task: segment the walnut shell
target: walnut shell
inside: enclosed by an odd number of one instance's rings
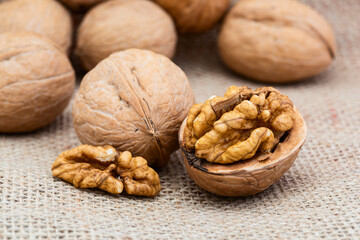
[[[194,97],[187,78],[184,72],[167,58],[146,50],[131,49],[120,52],[114,53],[100,63],[83,78],[73,106],[73,118],[76,133],[82,143],[99,146],[111,145],[121,151],[130,151],[136,156],[141,156],[146,159],[150,165],[163,166],[168,162],[170,154],[178,148],[177,135],[181,123],[185,118],[194,101]]]
[[[294,0],[241,0],[230,11],[225,20],[220,33],[218,41],[219,51],[222,59],[227,66],[234,71],[251,78],[265,82],[284,83],[303,79],[320,73],[331,64],[336,52],[336,45],[332,29],[328,22],[312,8]]]
[[[146,0],[125,0],[119,1],[113,0],[99,4],[89,11],[81,24],[78,32],[76,52],[80,59],[83,66],[88,70],[92,69],[99,62],[110,55],[111,53],[132,48],[147,49],[164,55],[170,58],[174,55],[177,41],[177,36],[174,24],[171,18],[167,13],[154,3]]]
[[[307,127],[305,122],[300,113],[296,110],[296,116],[293,128],[288,133],[286,139],[279,143],[275,149],[270,155],[256,155],[252,158],[248,160],[225,165],[207,162],[206,160],[197,158],[194,153],[187,152],[183,146],[183,139],[186,123],[186,118],[179,130],[179,144],[180,144],[184,162],[187,172],[191,179],[199,186],[207,191],[223,196],[247,196],[255,194],[265,190],[279,179],[293,164],[301,148],[305,141],[307,133]]]
[[[223,15],[228,8],[230,4],[230,0],[183,0],[179,1],[169,0],[155,0],[157,3],[170,13],[170,14],[175,20],[179,32],[184,33],[199,33],[204,32],[212,28],[219,20]]]
[[[56,43],[66,52],[68,52],[71,45],[72,33],[72,24],[70,15],[66,9],[59,3],[53,0],[14,0],[10,1],[7,1],[0,3],[0,32],[17,31],[29,31],[41,34],[47,37]]]
[[[34,130],[47,125],[53,121],[65,108],[68,104],[74,89],[75,81],[75,77],[73,69],[66,55],[60,48],[51,41],[41,35],[29,32],[19,32],[15,33],[9,32],[0,34],[0,132],[10,133],[13,132],[26,132]]]
[[[107,0],[61,0],[64,4],[70,8],[75,11],[82,11],[87,9],[93,6],[98,3],[106,1]]]

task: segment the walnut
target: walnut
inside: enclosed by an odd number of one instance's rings
[[[101,62],[83,78],[73,105],[73,117],[75,130],[81,142],[85,144],[96,145],[112,145],[120,151],[129,151],[138,156],[144,157],[150,165],[163,166],[168,162],[170,154],[178,148],[177,136],[180,125],[194,101],[194,97],[187,78],[183,71],[167,58],[161,55],[145,50],[131,49],[113,54]]]
[[[196,104],[191,109],[179,132],[179,140],[184,156],[185,165],[190,176],[199,186],[209,191],[220,195],[231,196],[238,196],[251,195],[264,190],[280,178],[283,174],[293,163],[306,137],[306,125],[302,117],[288,97],[271,87],[263,87],[253,91],[247,87],[239,87],[231,86],[223,97],[212,97],[203,104]]]
[[[96,6],[87,13],[78,30],[76,53],[79,57],[82,64],[86,69],[90,70],[99,62],[110,55],[111,53],[132,48],[147,49],[164,55],[170,58],[174,55],[176,46],[177,38],[176,30],[173,22],[171,18],[167,13],[154,3],[146,0],[127,0],[117,1],[113,0],[102,3]]]
[[[39,34],[27,32],[18,32],[16,33],[8,32],[0,34],[0,132],[10,133],[15,132],[28,132],[50,124],[67,106],[71,98],[74,89],[75,81],[75,77],[73,69],[65,53],[56,45],[51,41]]]
[[[219,51],[222,59],[227,66],[234,71],[250,78],[266,82],[283,83],[299,80],[313,76],[320,73],[330,65],[336,54],[336,44],[332,28],[326,20],[313,9],[301,3],[294,0],[241,0],[230,11],[225,20],[220,33],[218,41]]]
[[[131,195],[146,196],[151,197],[157,195],[161,189],[159,177],[155,171],[147,166],[146,160],[140,157],[132,157],[130,152],[117,153],[116,149],[110,146],[98,147],[87,145],[82,145],[60,154],[53,164],[52,169],[53,176],[60,178],[70,183],[79,188],[98,188],[113,194],[120,194],[125,186],[125,192]]]
[[[93,6],[98,3],[106,1],[107,0],[61,0],[63,3],[74,11],[84,11],[89,8]]]
[[[68,52],[71,45],[72,33],[72,24],[70,15],[64,7],[54,0],[13,0],[11,1],[5,1],[0,4],[0,32],[19,31],[30,31],[38,33],[47,37],[59,45],[66,52]]]
[[[204,32],[212,28],[219,20],[223,15],[228,8],[230,4],[230,0],[183,0],[179,1],[173,0],[154,0],[167,11],[168,11],[175,20],[179,32],[184,33],[197,33]]]

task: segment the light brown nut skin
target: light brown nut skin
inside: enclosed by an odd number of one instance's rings
[[[180,33],[199,33],[207,31],[213,27],[220,19],[228,8],[230,4],[230,0],[168,0],[154,0],[167,11],[168,11],[175,20],[178,29]]]
[[[174,56],[177,40],[177,35],[174,23],[169,15],[162,9],[153,2],[144,0],[113,0],[99,4],[88,12],[85,17],[79,28],[76,47],[76,53],[79,57],[84,68],[88,70],[92,69],[99,62],[110,55],[111,53],[132,48],[147,49],[164,55],[170,58]]]
[[[74,71],[65,53],[56,45],[45,37],[34,33],[26,32],[21,32],[13,33],[9,32],[0,34],[0,132],[10,133],[19,132],[28,132],[45,126],[51,123],[67,106],[71,98],[74,89],[75,81]]]
[[[283,83],[296,81],[316,75],[322,72],[330,65],[336,54],[336,44],[332,28],[329,24],[321,15],[311,8],[295,0],[241,0],[230,11],[226,17],[219,36],[218,41],[219,52],[223,61],[229,68],[238,73],[253,79],[265,82],[278,83]]]
[[[83,11],[93,6],[98,3],[106,1],[107,0],[61,0],[63,3],[74,11]]]
[[[181,148],[183,159],[188,175],[197,185],[205,190],[218,195],[234,197],[253,195],[263,191],[280,179],[283,174],[292,166],[301,148],[305,141],[307,133],[306,123],[299,112],[295,111],[295,119],[293,127],[288,133],[286,139],[278,144],[274,152],[266,154],[262,154],[256,155],[252,158],[246,161],[239,161],[232,164],[221,164],[211,163],[203,159],[197,158],[193,153],[186,150],[184,146],[184,134],[186,126],[186,120],[184,120],[179,132],[179,143],[182,147]]]
[[[29,31],[38,33],[47,37],[59,45],[63,51],[68,52],[71,45],[72,35],[72,24],[70,15],[66,9],[59,3],[54,0],[13,0],[0,3],[0,33],[4,32]]]
[[[98,188],[113,194],[120,194],[125,186],[126,192],[130,195],[134,195],[152,197],[158,194],[161,189],[159,176],[152,168],[148,167],[147,162],[144,158],[138,157],[133,157],[131,153],[127,151],[118,153],[115,148],[110,146],[98,147],[87,145],[82,145],[60,154],[53,164],[52,169],[53,176],[60,178],[70,183],[79,188]]]
[[[158,166],[163,166],[167,163],[172,152],[178,149],[177,134],[181,124],[194,101],[194,97],[187,78],[184,72],[167,58],[161,55],[145,50],[131,49],[113,54],[101,62],[85,76],[76,95],[72,112],[75,130],[81,142],[85,144],[98,145],[112,145],[120,151],[130,151],[136,156],[142,156],[147,160],[149,165]]]

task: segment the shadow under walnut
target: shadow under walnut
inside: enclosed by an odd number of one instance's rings
[[[280,141],[270,153],[259,153],[250,159],[236,162],[231,164],[221,164],[211,163],[195,156],[194,152],[190,152],[186,150],[183,139],[187,118],[182,124],[179,133],[179,143],[187,173],[190,177],[197,185],[206,190],[215,194],[223,196],[249,196],[263,191],[280,179],[283,174],[292,166],[301,148],[305,141],[307,134],[307,126],[301,114],[296,110],[295,112],[296,116],[293,127],[283,135]]]

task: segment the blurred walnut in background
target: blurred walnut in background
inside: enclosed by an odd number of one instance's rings
[[[336,53],[336,45],[332,27],[321,15],[311,8],[295,0],[241,0],[231,9],[225,20],[220,33],[218,41],[219,50],[221,57],[226,65],[234,71],[254,79],[266,82],[279,83],[289,82],[299,80],[319,74],[330,65],[334,58]]]
[[[0,5],[0,32],[17,31],[29,31],[38,33],[47,37],[58,44],[67,53],[71,45],[72,31],[72,26],[70,14],[67,11],[62,5],[54,0],[13,0],[11,1],[3,1]]]
[[[78,30],[76,53],[79,57],[83,66],[88,70],[92,69],[99,62],[110,55],[111,53],[132,48],[147,49],[164,55],[170,58],[174,55],[177,41],[177,36],[174,24],[170,16],[160,7],[151,1],[143,0],[112,0],[100,4],[91,9],[86,15]]]
[[[53,121],[65,109],[69,102],[73,92],[75,83],[75,78],[73,69],[65,53],[55,44],[47,38],[35,33],[27,32],[18,32],[16,33],[8,32],[0,34],[0,132],[10,133],[15,132],[26,132],[34,130],[47,125]]]
[[[228,8],[230,3],[230,0],[168,0],[154,0],[161,6],[170,13],[170,14],[175,20],[179,32],[184,33],[197,33],[204,32],[212,28],[219,20]]]
[[[98,3],[106,1],[107,0],[60,0],[70,8],[75,11],[80,11],[85,10]]]

